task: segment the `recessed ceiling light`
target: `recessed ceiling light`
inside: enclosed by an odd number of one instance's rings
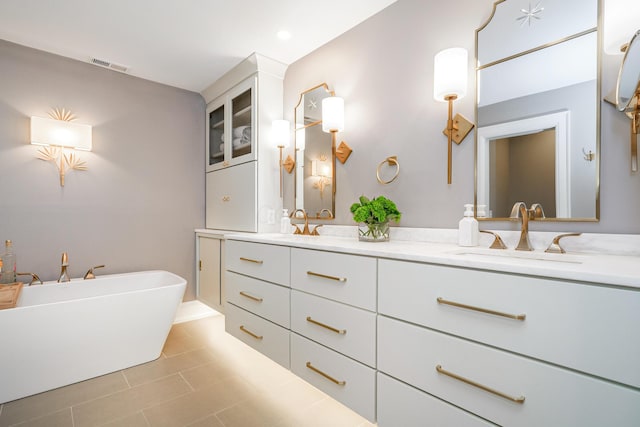
[[[291,34],[289,31],[283,30],[281,30],[277,32],[277,37],[282,40],[288,40],[291,38]]]

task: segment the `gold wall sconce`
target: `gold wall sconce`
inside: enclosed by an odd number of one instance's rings
[[[31,133],[30,140],[31,144],[44,146],[38,150],[38,159],[53,162],[59,171],[60,187],[65,185],[65,174],[67,169],[76,170],[87,170],[86,162],[80,159],[74,150],[92,151],[92,129],[90,125],[71,123],[76,117],[69,111],[57,108],[49,113],[50,118],[31,117]]]
[[[288,147],[290,142],[290,123],[286,120],[274,120],[272,123],[272,141],[279,150],[280,193],[280,197],[283,198],[283,168],[290,174],[293,170],[295,166],[295,162],[289,154],[283,162],[283,149]]]
[[[336,158],[343,164],[345,163],[353,151],[346,142],[342,141],[336,148],[336,133],[344,130],[344,98],[333,96],[322,99],[322,128],[324,132],[331,133],[332,137],[332,146],[335,151]]]
[[[447,125],[443,132],[448,138],[448,158],[447,183],[451,185],[452,179],[452,142],[461,143],[475,125],[460,114],[456,114],[453,118],[453,100],[460,99],[466,95],[467,85],[468,54],[466,50],[462,48],[451,48],[441,51],[435,55],[434,62],[434,98],[438,101],[448,102],[448,116]]]
[[[313,187],[319,189],[321,200],[324,195],[324,191],[326,186],[331,184],[332,180],[332,173],[330,164],[328,164],[326,155],[321,155],[319,159],[313,160],[311,162],[311,176],[317,178],[316,182],[314,182]]]

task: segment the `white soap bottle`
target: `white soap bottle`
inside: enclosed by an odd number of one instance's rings
[[[280,228],[280,232],[283,234],[290,234],[291,232],[292,227],[290,218],[288,213],[288,209],[283,209],[282,218],[281,217]]]
[[[469,247],[478,245],[479,231],[478,222],[474,217],[473,204],[464,204],[465,210],[463,219],[461,219],[459,223],[458,240],[459,246]]]

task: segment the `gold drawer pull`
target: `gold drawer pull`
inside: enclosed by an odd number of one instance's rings
[[[505,313],[488,309],[477,307],[472,306],[456,302],[446,300],[438,296],[437,301],[438,303],[476,311],[480,312],[508,318],[521,321],[524,321],[526,317],[526,314],[513,314]]]
[[[346,381],[340,381],[325,373],[312,365],[311,362],[306,362],[306,367],[317,373],[336,384],[342,386],[346,385]]]
[[[342,282],[346,282],[348,280],[345,278],[343,278],[316,273],[311,271],[307,271],[307,275],[319,277],[336,281]]]
[[[327,329],[336,333],[344,335],[347,331],[344,329],[338,329],[325,324],[317,321],[308,316],[306,319],[308,323],[309,322]]]
[[[256,260],[248,258],[242,257],[240,257],[240,260],[254,263],[259,264],[263,264],[263,261],[261,260]]]
[[[240,295],[257,302],[262,302],[263,300],[263,298],[256,297],[246,293],[244,291],[240,291],[239,293]]]
[[[437,372],[455,379],[488,392],[496,395],[511,401],[519,404],[523,404],[525,400],[525,396],[513,397],[468,379],[460,376],[451,372],[444,370],[441,365],[437,365],[436,368]]]
[[[255,334],[248,330],[242,325],[238,328],[247,334],[258,340],[262,340],[264,336],[260,336]]]

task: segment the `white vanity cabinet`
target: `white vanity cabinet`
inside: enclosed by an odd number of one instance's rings
[[[628,326],[640,324],[640,293],[636,291],[556,280],[444,266],[389,260],[379,260],[378,370],[417,389],[494,423],[511,426],[561,425],[566,426],[634,426],[640,419],[640,392],[625,384],[636,386],[639,359],[637,332]],[[379,398],[378,407],[383,408],[390,404]]]
[[[271,122],[283,116],[283,79],[286,65],[257,54],[252,54],[201,93],[207,103],[206,128],[206,217],[205,226],[210,229],[250,232],[275,232],[278,228],[275,221],[277,213],[281,212],[282,204],[279,193],[278,152],[269,141]]]
[[[227,304],[226,309],[225,330],[229,333],[270,358],[286,368],[290,367],[289,323],[290,313],[289,265],[289,254],[290,248],[286,247],[228,240],[226,244],[226,267],[225,276]]]
[[[291,284],[292,288],[291,303],[291,370],[299,376],[370,420],[375,421],[376,314],[376,258],[314,250],[291,248]]]
[[[223,256],[224,250],[224,244],[223,235],[214,235],[203,233],[196,233],[196,291],[197,299],[201,301],[220,312],[224,312],[225,290],[223,279],[222,268],[224,264]]]

